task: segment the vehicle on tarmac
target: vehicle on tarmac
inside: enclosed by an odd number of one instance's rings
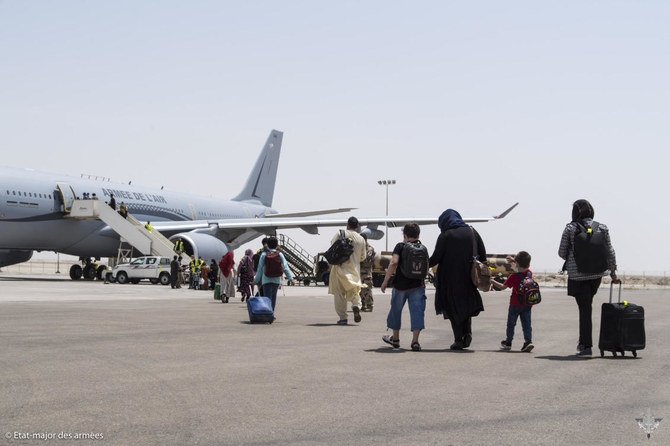
[[[110,281],[124,284],[129,282],[136,284],[141,280],[147,279],[153,284],[159,283],[167,286],[170,282],[170,265],[171,259],[167,257],[151,256],[144,256],[137,258],[126,264],[122,264],[118,265],[113,268],[109,277]]]

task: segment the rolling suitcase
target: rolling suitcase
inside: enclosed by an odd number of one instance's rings
[[[249,317],[251,323],[272,323],[275,319],[270,298],[261,296],[255,296],[247,299],[247,305]]]
[[[637,351],[645,348],[646,341],[644,325],[644,307],[626,302],[621,302],[621,284],[619,284],[619,294],[617,303],[612,303],[612,299],[613,283],[610,288],[610,296],[609,303],[602,303],[600,335],[599,342],[599,347],[602,358],[605,351],[611,351],[616,358],[618,351],[623,357],[626,351],[631,351],[634,357],[637,357]]]

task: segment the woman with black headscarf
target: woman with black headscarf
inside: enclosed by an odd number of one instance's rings
[[[573,202],[572,215],[572,221],[567,224],[563,232],[558,252],[559,256],[566,261],[564,267],[567,271],[568,277],[568,295],[575,297],[579,310],[579,339],[577,349],[579,356],[590,356],[592,352],[592,307],[593,297],[597,292],[603,276],[611,275],[613,283],[619,283],[616,273],[616,263],[615,252],[611,244],[608,228],[604,224],[594,221],[594,209],[587,200],[581,199]],[[591,240],[588,251],[580,248],[577,257],[575,253],[575,236],[580,234],[587,235]],[[594,252],[599,245],[602,249],[601,254]]]
[[[443,315],[445,319],[449,319],[451,323],[455,341],[450,348],[454,350],[461,350],[469,347],[472,339],[471,318],[476,316],[485,309],[479,292],[471,280],[471,270],[474,251],[479,261],[486,262],[486,250],[483,242],[476,230],[464,222],[458,212],[452,209],[448,209],[438,218],[438,223],[441,233],[437,240],[435,249],[430,259],[430,267],[437,265],[435,305],[436,313]]]

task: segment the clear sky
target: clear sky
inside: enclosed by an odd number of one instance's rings
[[[670,130],[670,3],[666,1],[335,1],[40,1],[0,0],[0,164],[73,174],[95,174],[119,181],[226,198],[237,195],[271,128],[285,132],[274,206],[280,212],[337,207],[356,207],[355,216],[384,216],[385,191],[376,180],[396,179],[389,191],[389,214],[400,216],[436,216],[451,207],[466,217],[495,215],[519,200],[520,206],[503,221],[477,225],[489,253],[531,252],[535,270],[558,270],[562,263],[555,252],[575,199],[586,198],[594,205],[596,218],[609,226],[621,271],[670,271],[667,195]],[[326,249],[334,229],[323,229],[320,237],[297,230],[287,233],[312,252]],[[421,239],[432,249],[439,231],[424,226]],[[400,229],[391,229],[389,246],[401,240]],[[372,244],[383,250],[384,240]]]

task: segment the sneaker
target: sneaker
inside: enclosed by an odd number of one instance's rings
[[[576,348],[577,352],[579,352],[583,350],[585,350],[585,348],[583,344],[579,343]]]
[[[592,351],[591,347],[586,347],[577,353],[577,356],[592,356]]]
[[[534,346],[532,343],[532,341],[528,340],[529,341],[525,341],[522,348],[521,349],[522,352],[530,352],[533,350]]]
[[[346,325],[348,324],[348,320],[346,319],[342,319],[337,321],[337,325]]]
[[[507,351],[511,350],[512,343],[511,341],[503,340],[502,340],[500,345],[502,350],[506,350]]]
[[[354,315],[354,320],[356,323],[360,323],[361,321],[360,309],[356,306],[353,306],[352,308]]]

